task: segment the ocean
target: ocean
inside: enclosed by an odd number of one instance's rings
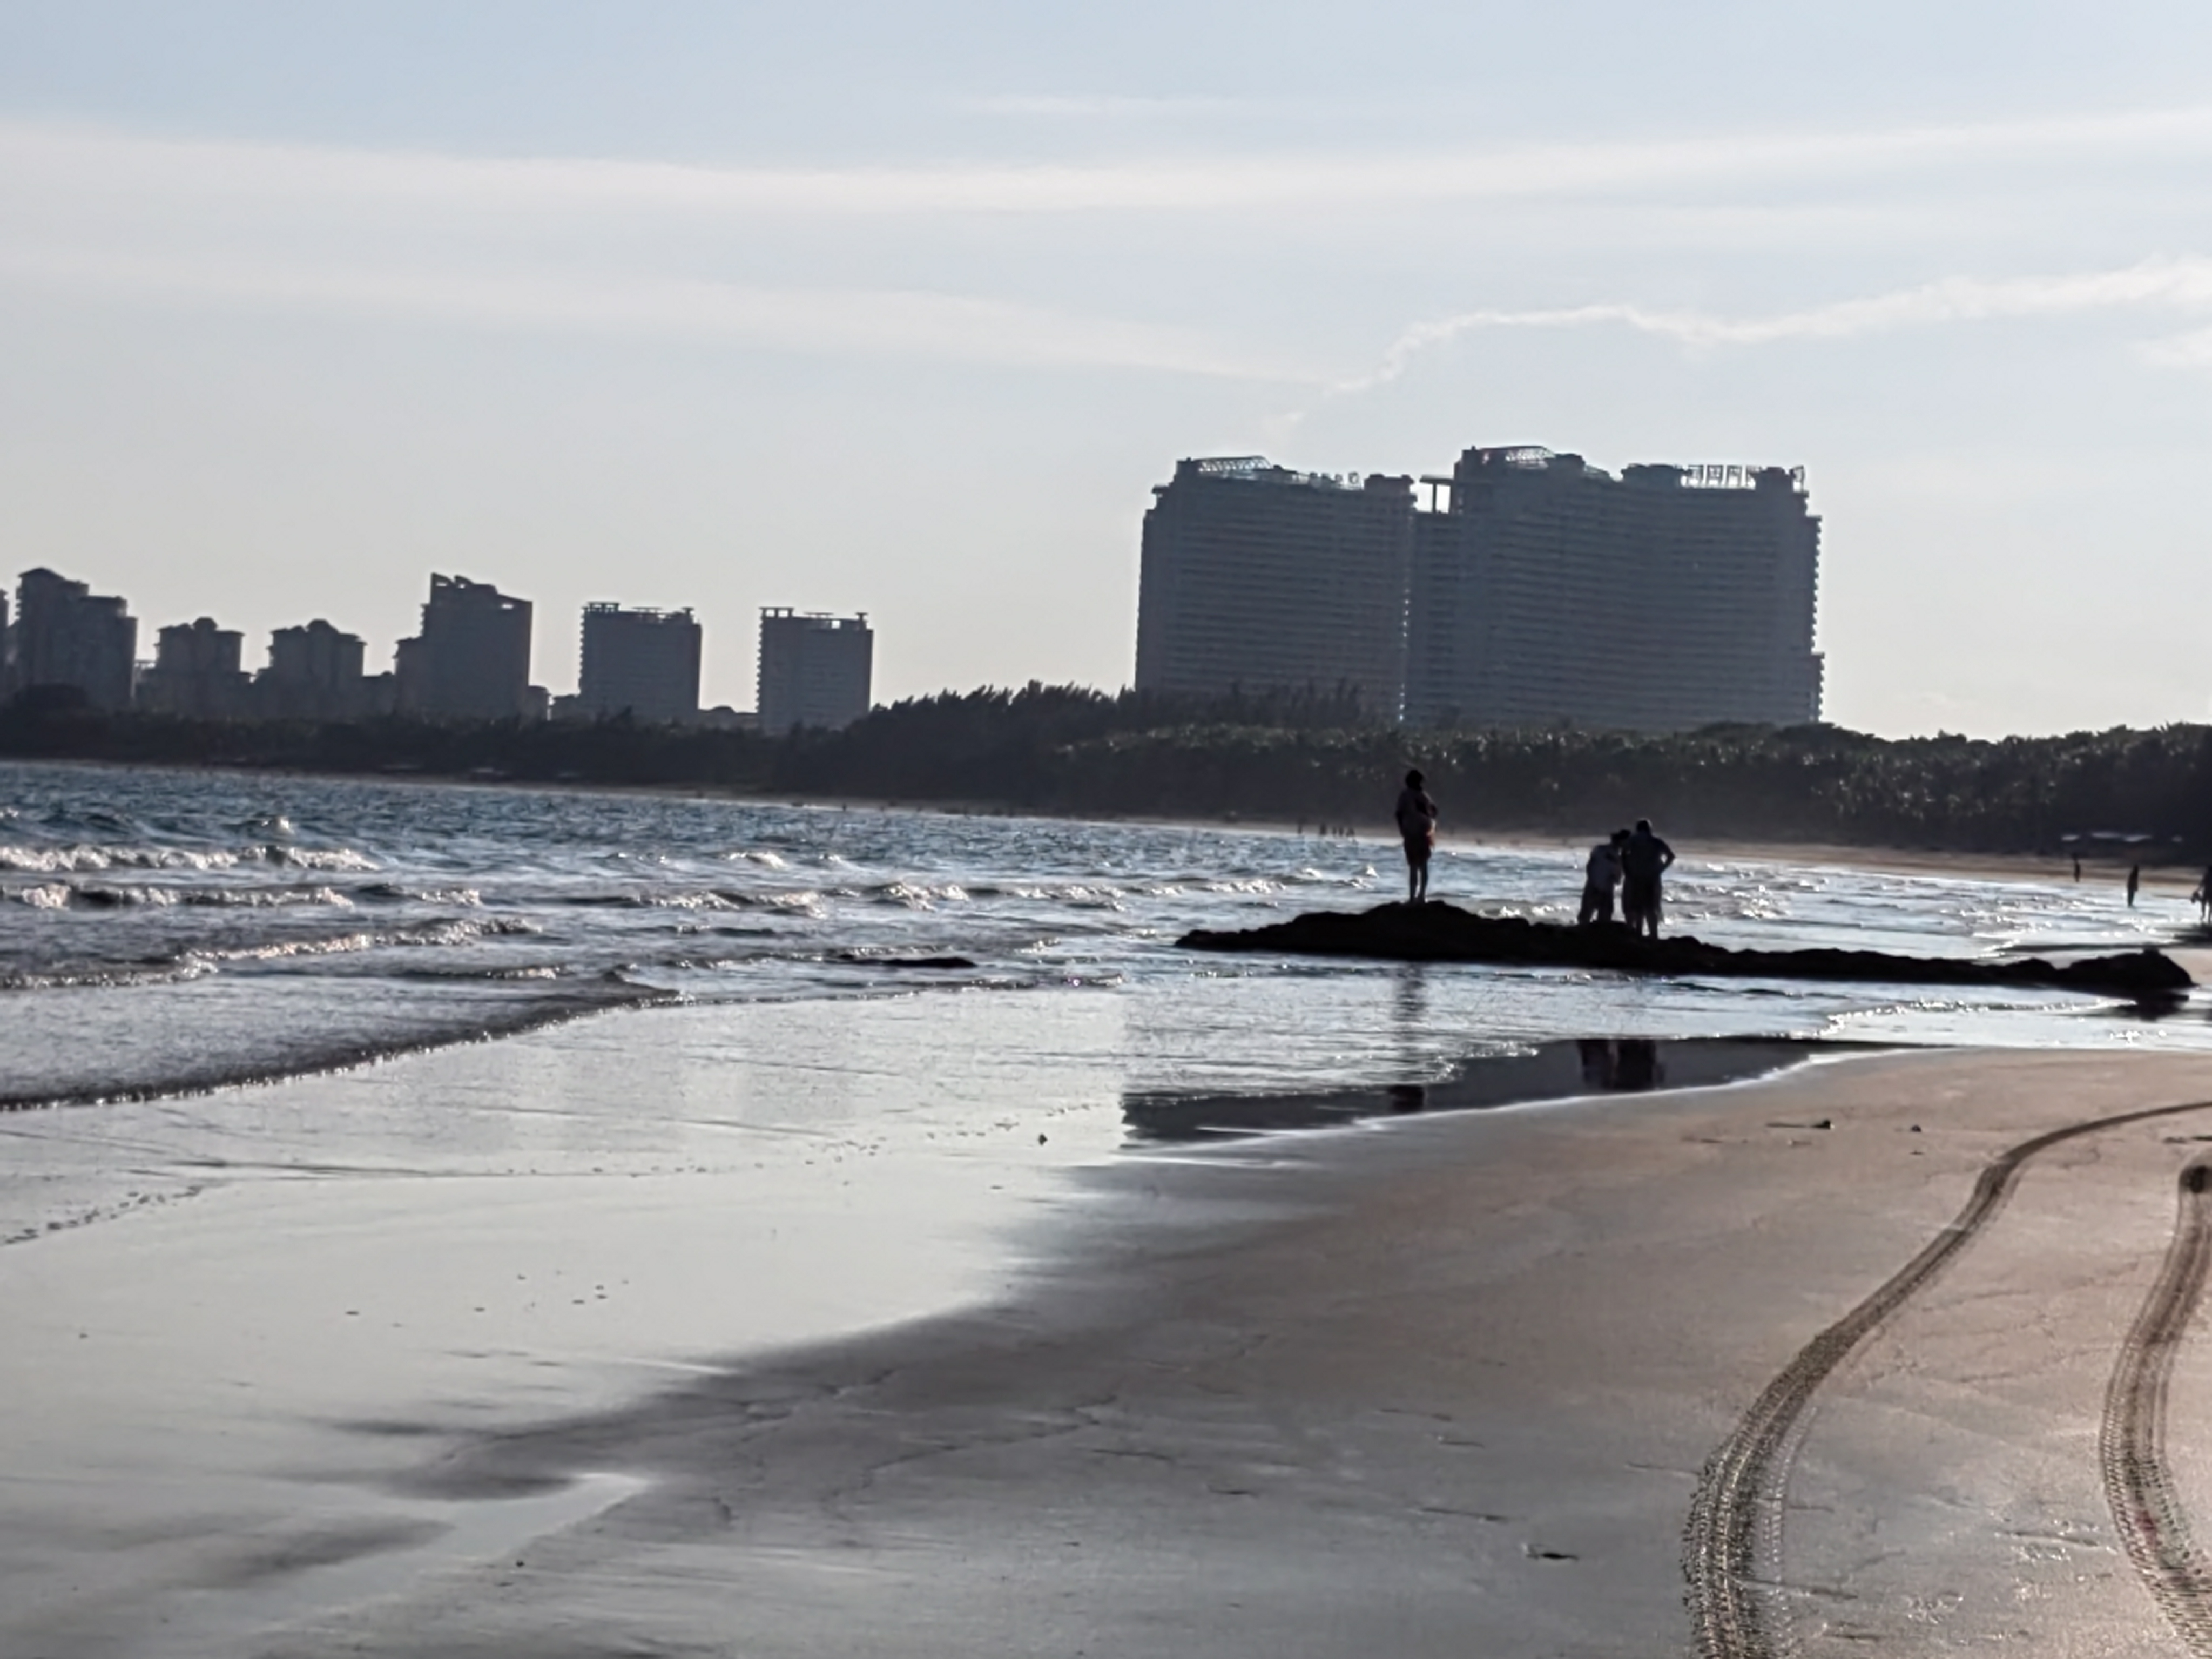
[[[1610,975],[1191,957],[1172,944],[1188,928],[1251,927],[1306,908],[1364,906],[1398,894],[1403,872],[1390,841],[659,796],[15,763],[0,767],[0,1102],[16,1106],[167,1094],[313,1072],[422,1048],[641,1006],[904,997],[1113,996],[1141,1000],[1164,1027],[1139,1064],[1148,1089],[1330,1086],[1394,1070],[1415,1081],[1471,1054],[1553,1037],[1744,1036],[2064,1046],[2212,1040],[2200,1005],[2149,1024],[2130,1010],[2052,993],[1930,994],[1923,988],[1641,981]],[[2002,882],[1702,857],[1687,842],[1668,884],[1668,928],[1731,945],[1836,945],[1940,955],[2130,948],[2172,938],[2192,912],[2153,895],[2130,910],[2115,880]],[[1579,888],[1576,854],[1479,845],[1446,847],[1435,868],[1435,896],[1494,913],[1571,920]],[[952,957],[972,966],[905,966]]]

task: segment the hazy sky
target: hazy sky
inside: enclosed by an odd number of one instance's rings
[[[1139,520],[1179,455],[1258,453],[1317,471],[1445,471],[1467,445],[1538,442],[1613,467],[1642,459],[1802,464],[1826,526],[1821,624],[1832,720],[1885,732],[2044,731],[2211,717],[2212,6],[2110,3],[1416,3],[815,4],[0,0],[0,525],[9,573],[43,562],[130,597],[143,632],[207,611],[246,630],[258,666],[270,628],[321,615],[366,635],[381,666],[436,570],[465,573],[538,602],[537,677],[569,690],[584,600],[696,606],[708,626],[708,700],[750,707],[755,608],[867,610],[878,627],[878,697],[1034,678],[1122,684],[1132,672]]]

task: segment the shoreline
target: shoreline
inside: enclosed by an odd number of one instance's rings
[[[1706,1459],[1790,1356],[1952,1224],[1980,1174],[2028,1136],[2148,1107],[2178,1115],[2091,1129],[2098,1156],[2036,1165],[1939,1277],[1886,1312],[1820,1385],[1820,1410],[1792,1467],[1778,1620],[1826,1642],[2027,1636],[2045,1649],[2162,1640],[2157,1602],[2112,1554],[2094,1449],[2081,1439],[2166,1242],[2172,1175],[2212,1138],[2212,1059],[1954,1053],[1844,1058],[1721,1089],[1423,1119],[1190,1156],[1132,1156],[1079,1178],[1094,1199],[1007,1301],[734,1366],[630,1407],[488,1437],[418,1472],[415,1490],[450,1499],[551,1490],[586,1474],[628,1474],[645,1489],[493,1565],[453,1565],[379,1609],[309,1621],[241,1653],[426,1653],[500,1659],[601,1648],[647,1628],[680,1650],[707,1646],[743,1607],[750,1653],[927,1656],[1052,1650],[1461,1655],[1474,1628],[1486,1655],[1639,1654],[1689,1644],[1680,1558]],[[2025,1295],[2043,1312],[2026,1328],[2005,1308]],[[2179,1379],[2182,1407],[2212,1383]]]

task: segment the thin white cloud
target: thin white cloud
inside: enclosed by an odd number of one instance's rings
[[[1111,210],[1200,211],[1295,205],[1304,208],[1567,196],[1676,186],[1729,191],[1755,185],[1914,167],[2115,159],[2186,160],[2212,155],[2212,106],[2004,123],[1812,134],[1739,133],[1680,140],[1370,155],[1174,155],[1101,165],[966,164],[775,169],[580,158],[479,158],[438,154],[156,137],[100,128],[0,120],[0,193],[80,202],[132,196],[258,197],[562,214],[654,212],[683,215],[1043,214]]]
[[[1000,366],[1125,369],[1278,382],[1310,382],[1317,377],[1249,357],[1238,357],[1188,331],[967,295],[904,290],[774,289],[683,278],[543,271],[474,271],[167,254],[155,256],[0,249],[0,276],[79,295],[92,288],[134,298],[382,318],[484,328],[678,338],[782,350],[923,356]]]
[[[1373,370],[1332,387],[1336,395],[1367,391],[1401,377],[1421,356],[1468,334],[1494,330],[1547,330],[1617,326],[1697,347],[1754,346],[1787,341],[1837,339],[1943,324],[2136,309],[2187,313],[2212,312],[2212,258],[2154,258],[2108,271],[1990,280],[1954,276],[1869,297],[1761,316],[1732,317],[1705,312],[1613,303],[1529,309],[1482,308],[1417,325],[1398,336]],[[2212,332],[2187,335],[2165,347],[2172,361],[2200,361],[2212,351]]]
[[[989,115],[1052,119],[1102,119],[1218,114],[1250,106],[1243,100],[1218,97],[1173,97],[1117,94],[1006,94],[962,100],[958,106],[969,112]]]

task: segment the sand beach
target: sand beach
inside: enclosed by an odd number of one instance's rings
[[[335,1397],[270,1452],[258,1494],[109,1482],[76,1516],[26,1479],[85,1495],[143,1412],[168,1431],[198,1432],[189,1371],[99,1368],[109,1395],[73,1446],[55,1350],[76,1342],[30,1306],[68,1306],[112,1341],[121,1297],[103,1251],[4,1279],[13,1329],[10,1556],[42,1546],[36,1596],[9,1588],[9,1652],[523,1655],[1064,1652],[1597,1654],[1929,1651],[2005,1640],[2041,1652],[2171,1652],[2175,1632],[2109,1503],[2106,1395],[2177,1237],[2177,1179],[2212,1146],[2212,1057],[1968,1053],[1856,1055],[1724,1088],[1422,1118],[1064,1168],[1024,1266],[996,1285],[970,1274],[963,1306],[915,1319],[874,1310],[868,1334],[609,1379],[601,1401],[547,1395],[519,1422],[511,1399],[474,1427],[464,1389],[416,1419],[341,1422]],[[386,1214],[288,1236],[282,1200],[214,1233],[178,1203],[128,1224],[201,1232],[177,1279],[184,1291],[244,1276],[272,1351],[232,1370],[294,1413],[317,1352],[315,1297],[276,1308],[267,1244],[283,1237],[298,1284],[328,1287],[357,1253],[359,1224],[398,1224],[465,1278],[485,1218],[438,1218],[420,1195]],[[1748,1617],[1699,1641],[1698,1551],[1711,1549],[1713,1461],[1778,1376],[1936,1239],[1954,1252],[1856,1333],[1749,1479]],[[2154,1460],[2179,1516],[2212,1498],[2212,1443],[2191,1433],[2212,1388],[2199,1333],[2185,1319]],[[661,1249],[702,1219],[666,1194],[620,1218],[587,1201],[523,1242],[550,1265],[556,1229],[595,1267],[611,1238],[647,1231]],[[2033,1137],[2132,1115],[2033,1152],[1966,1236],[1948,1233],[1995,1164]],[[677,1304],[638,1317],[608,1352],[666,1351],[684,1314]],[[313,1482],[352,1503],[302,1502]]]

